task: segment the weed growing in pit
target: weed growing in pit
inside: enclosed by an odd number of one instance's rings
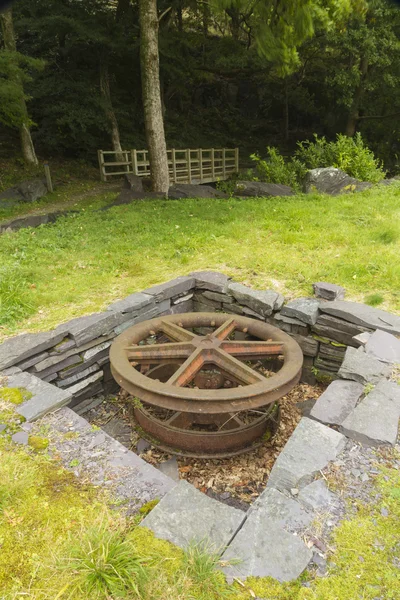
[[[220,553],[209,547],[205,542],[199,543],[192,542],[184,552],[182,566],[185,571],[187,576],[199,590],[198,600],[205,600],[229,598],[229,592],[226,585],[225,579],[221,572],[217,570],[219,565]]]
[[[384,302],[384,298],[381,294],[377,293],[367,295],[364,299],[365,304],[369,305],[370,306],[377,306],[383,303]]]

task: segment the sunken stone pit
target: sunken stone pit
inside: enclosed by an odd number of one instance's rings
[[[15,443],[28,444],[29,436],[45,425],[49,431],[49,451],[60,456],[65,466],[96,485],[109,486],[128,512],[134,512],[149,500],[161,500],[142,522],[158,536],[184,547],[192,540],[206,540],[222,553],[222,560],[241,559],[240,564],[225,564],[224,571],[228,578],[269,575],[283,582],[296,578],[309,564],[323,570],[324,545],[313,530],[313,523],[322,514],[330,514],[323,527],[333,527],[344,514],[343,500],[325,485],[332,471],[346,467],[358,480],[360,489],[369,482],[372,465],[381,448],[396,445],[400,412],[400,388],[397,382],[400,359],[400,317],[380,310],[344,300],[344,288],[321,282],[314,284],[315,297],[297,299],[285,304],[282,296],[273,290],[258,291],[232,281],[220,273],[205,271],[185,275],[114,302],[103,312],[71,320],[52,331],[15,337],[0,345],[0,386],[11,388],[23,388],[31,392],[23,403],[14,407],[20,430],[11,437]],[[215,313],[207,327],[215,320],[215,330],[199,332],[207,339],[224,323],[237,321],[243,332],[245,320],[262,330],[287,334],[302,351],[304,359],[298,384],[294,375],[291,387],[279,394],[281,417],[280,427],[247,454],[221,460],[174,457],[153,446],[137,433],[135,438],[130,421],[121,417],[140,406],[131,394],[140,395],[115,381],[110,366],[110,348],[114,339],[138,324],[172,315],[185,319],[184,313]],[[226,373],[223,379],[210,368],[197,384],[198,391],[245,393],[245,385],[232,383]],[[241,465],[239,481],[228,487],[228,478]],[[273,361],[270,376],[279,375],[282,366]],[[254,337],[273,343],[274,334]],[[247,342],[240,335],[229,340],[236,343]],[[0,433],[8,430],[0,423]]]

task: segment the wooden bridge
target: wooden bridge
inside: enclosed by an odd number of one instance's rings
[[[196,184],[226,180],[233,174],[239,172],[239,148],[200,149],[187,149],[181,150],[173,149],[167,150],[170,179],[170,183],[191,183]],[[111,177],[123,175],[127,173],[133,173],[140,177],[150,177],[150,165],[147,150],[132,150],[119,152],[98,150],[98,157],[101,180],[106,181]]]

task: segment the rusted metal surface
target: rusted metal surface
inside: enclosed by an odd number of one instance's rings
[[[195,455],[227,456],[252,446],[265,432],[270,424],[266,408],[291,390],[299,380],[304,357],[297,343],[285,333],[265,323],[241,316],[231,316],[220,313],[187,313],[157,318],[135,325],[116,338],[111,347],[110,358],[113,376],[120,386],[143,402],[143,407],[135,407],[135,418],[144,430],[159,441],[159,445]],[[281,369],[269,376],[265,376],[251,363],[274,359],[281,358]],[[167,420],[159,419],[145,404],[170,411],[172,416]],[[243,411],[256,411],[261,408],[260,417],[244,423],[238,415]],[[245,333],[249,340],[227,339],[235,336],[236,332]],[[204,328],[213,332],[200,336],[195,332]],[[210,423],[218,430],[210,432]]]

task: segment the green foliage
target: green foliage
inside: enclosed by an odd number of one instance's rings
[[[278,149],[273,147],[267,147],[268,158],[262,160],[259,155],[255,154],[251,155],[251,159],[256,163],[256,167],[257,179],[272,183],[288,185],[295,189],[299,189],[299,185],[307,170],[298,159],[294,158],[287,160],[280,154]]]
[[[69,555],[65,562],[65,567],[69,574],[70,582],[68,587],[72,595],[84,598],[105,599],[110,597],[117,598],[141,598],[146,575],[143,557],[139,557],[134,545],[120,529],[110,529],[109,523],[105,522],[88,529],[83,529],[76,542],[71,548]]]
[[[377,306],[383,303],[385,298],[381,295],[383,294],[375,293],[374,294],[370,294],[366,296],[365,296],[364,300],[365,304],[372,306]]]
[[[199,600],[221,600],[231,597],[226,585],[225,578],[218,570],[220,556],[221,552],[217,552],[209,547],[206,542],[200,543],[196,543],[192,542],[184,552],[182,564],[183,569],[186,570],[187,575],[194,583],[198,589],[198,596]]]
[[[349,175],[361,180],[376,183],[380,181],[386,176],[380,161],[375,158],[374,154],[364,143],[361,135],[358,131],[353,139],[342,134],[337,135],[336,141],[328,142],[325,137],[320,137],[314,133],[314,141],[300,142],[298,145],[295,156],[303,165],[309,169],[333,166],[344,171]]]
[[[147,516],[159,502],[159,499],[154,499],[144,504],[139,510],[140,514],[144,516]]]
[[[0,267],[0,326],[6,323],[12,323],[33,312],[33,306],[28,297],[27,292],[28,284],[26,280],[18,274],[18,269],[15,262],[13,263],[16,268],[15,277],[10,277],[11,274],[8,268]]]

